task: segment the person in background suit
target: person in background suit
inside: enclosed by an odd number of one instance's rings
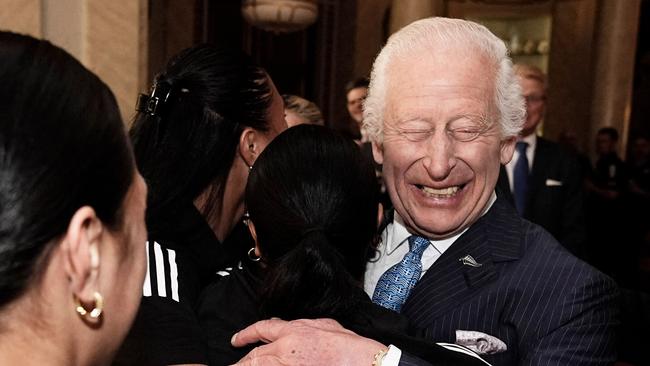
[[[584,210],[582,192],[582,178],[576,157],[558,144],[536,135],[536,129],[544,117],[546,106],[546,94],[547,86],[545,74],[536,66],[517,64],[514,69],[526,103],[526,119],[517,141],[513,159],[501,169],[498,184],[498,192],[514,204],[518,212],[525,218],[545,228],[561,243],[574,254],[580,255],[585,238]]]
[[[504,43],[481,25],[460,19],[430,18],[414,22],[393,35],[375,60],[368,97],[364,108],[364,125],[372,141],[376,160],[383,164],[387,188],[395,208],[394,216],[383,231],[377,257],[368,263],[364,280],[365,289],[374,302],[404,315],[416,326],[424,329],[427,337],[465,345],[483,354],[483,358],[494,365],[605,365],[614,362],[614,329],[617,323],[617,289],[613,281],[569,253],[543,228],[520,217],[510,204],[494,194],[501,164],[510,162],[525,116],[525,104]],[[381,358],[381,365],[428,365],[407,352],[352,334],[337,324],[324,320],[311,322],[270,320],[257,323],[237,333],[233,341],[235,347],[260,340],[270,343],[252,350],[239,364],[290,365],[300,364],[321,365],[369,365]]]
[[[617,130],[611,127],[603,127],[596,133],[595,147],[598,157],[591,175],[586,185],[587,189],[586,209],[590,237],[589,260],[594,266],[615,279],[620,287],[633,288],[637,286],[636,270],[638,257],[638,250],[637,243],[634,238],[633,211],[629,205],[629,174],[627,166],[617,153],[619,136]],[[616,245],[616,250],[611,250],[612,245]]]
[[[348,128],[351,135],[357,142],[361,144],[369,142],[369,141],[362,128],[363,114],[363,104],[367,96],[368,91],[369,81],[365,76],[348,82],[345,87],[347,108],[352,123]]]

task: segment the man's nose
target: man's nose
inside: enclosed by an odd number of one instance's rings
[[[432,135],[428,142],[426,157],[423,161],[428,174],[434,181],[441,181],[447,178],[453,168],[456,164],[456,160],[454,150],[454,142],[445,130],[439,130]]]

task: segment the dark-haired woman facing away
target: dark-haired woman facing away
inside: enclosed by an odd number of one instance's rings
[[[142,243],[146,237],[144,215],[146,200],[146,185],[136,170],[132,153],[114,97],[105,84],[67,53],[45,41],[11,33],[0,33],[0,365],[108,365],[136,316],[146,265]]]
[[[141,96],[135,121],[130,131],[137,164],[149,187],[148,209],[146,218],[149,237],[147,244],[148,269],[144,284],[142,305],[132,329],[118,357],[118,364],[149,365],[188,364],[202,364],[207,362],[205,344],[200,332],[194,310],[198,295],[226,259],[227,255],[222,243],[244,214],[244,190],[250,169],[260,153],[277,134],[286,128],[282,99],[267,73],[239,52],[220,50],[208,45],[201,45],[183,51],[170,61],[163,72],[156,76],[150,96]]]
[[[372,303],[361,287],[366,263],[374,248],[378,219],[377,191],[373,168],[353,141],[321,126],[299,125],[286,131],[276,138],[261,155],[252,170],[246,189],[246,201],[250,216],[249,227],[257,245],[251,249],[250,260],[223,272],[204,292],[199,303],[199,320],[208,340],[210,365],[233,364],[251,350],[231,348],[230,341],[234,333],[260,319],[277,317],[287,320],[306,318],[332,318],[361,335],[378,340],[385,344],[392,344],[439,365],[485,365],[477,358],[447,350],[434,343],[406,335],[423,335],[415,329],[410,329],[406,320],[398,314]]]

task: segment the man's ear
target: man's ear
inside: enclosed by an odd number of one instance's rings
[[[500,152],[500,160],[501,164],[505,165],[511,161],[514,152],[516,141],[516,137],[510,137],[501,141]]]
[[[99,291],[98,277],[100,262],[99,246],[105,233],[103,224],[96,214],[93,208],[85,206],[77,210],[70,221],[67,231],[61,245],[64,268],[66,274],[70,282],[71,292],[84,303],[93,303],[95,292]]]
[[[383,164],[383,144],[378,142],[373,141],[372,144],[372,151],[374,159],[377,164]]]
[[[246,127],[243,131],[240,137],[239,146],[239,153],[242,159],[243,159],[247,166],[251,167],[253,165],[259,154],[260,147],[259,144],[259,132],[254,129],[250,127]]]

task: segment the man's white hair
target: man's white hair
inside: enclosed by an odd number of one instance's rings
[[[518,136],[525,119],[526,108],[519,84],[513,72],[513,65],[504,42],[494,35],[485,27],[474,22],[458,19],[435,17],[419,20],[408,25],[391,36],[385,46],[380,52],[373,64],[368,95],[364,104],[364,116],[363,127],[371,140],[381,143],[383,139],[383,128],[386,91],[388,86],[388,66],[396,58],[406,59],[407,56],[414,57],[424,54],[423,50],[451,49],[467,50],[469,55],[477,51],[483,53],[490,62],[486,69],[495,71],[495,106],[498,111],[502,138]]]

